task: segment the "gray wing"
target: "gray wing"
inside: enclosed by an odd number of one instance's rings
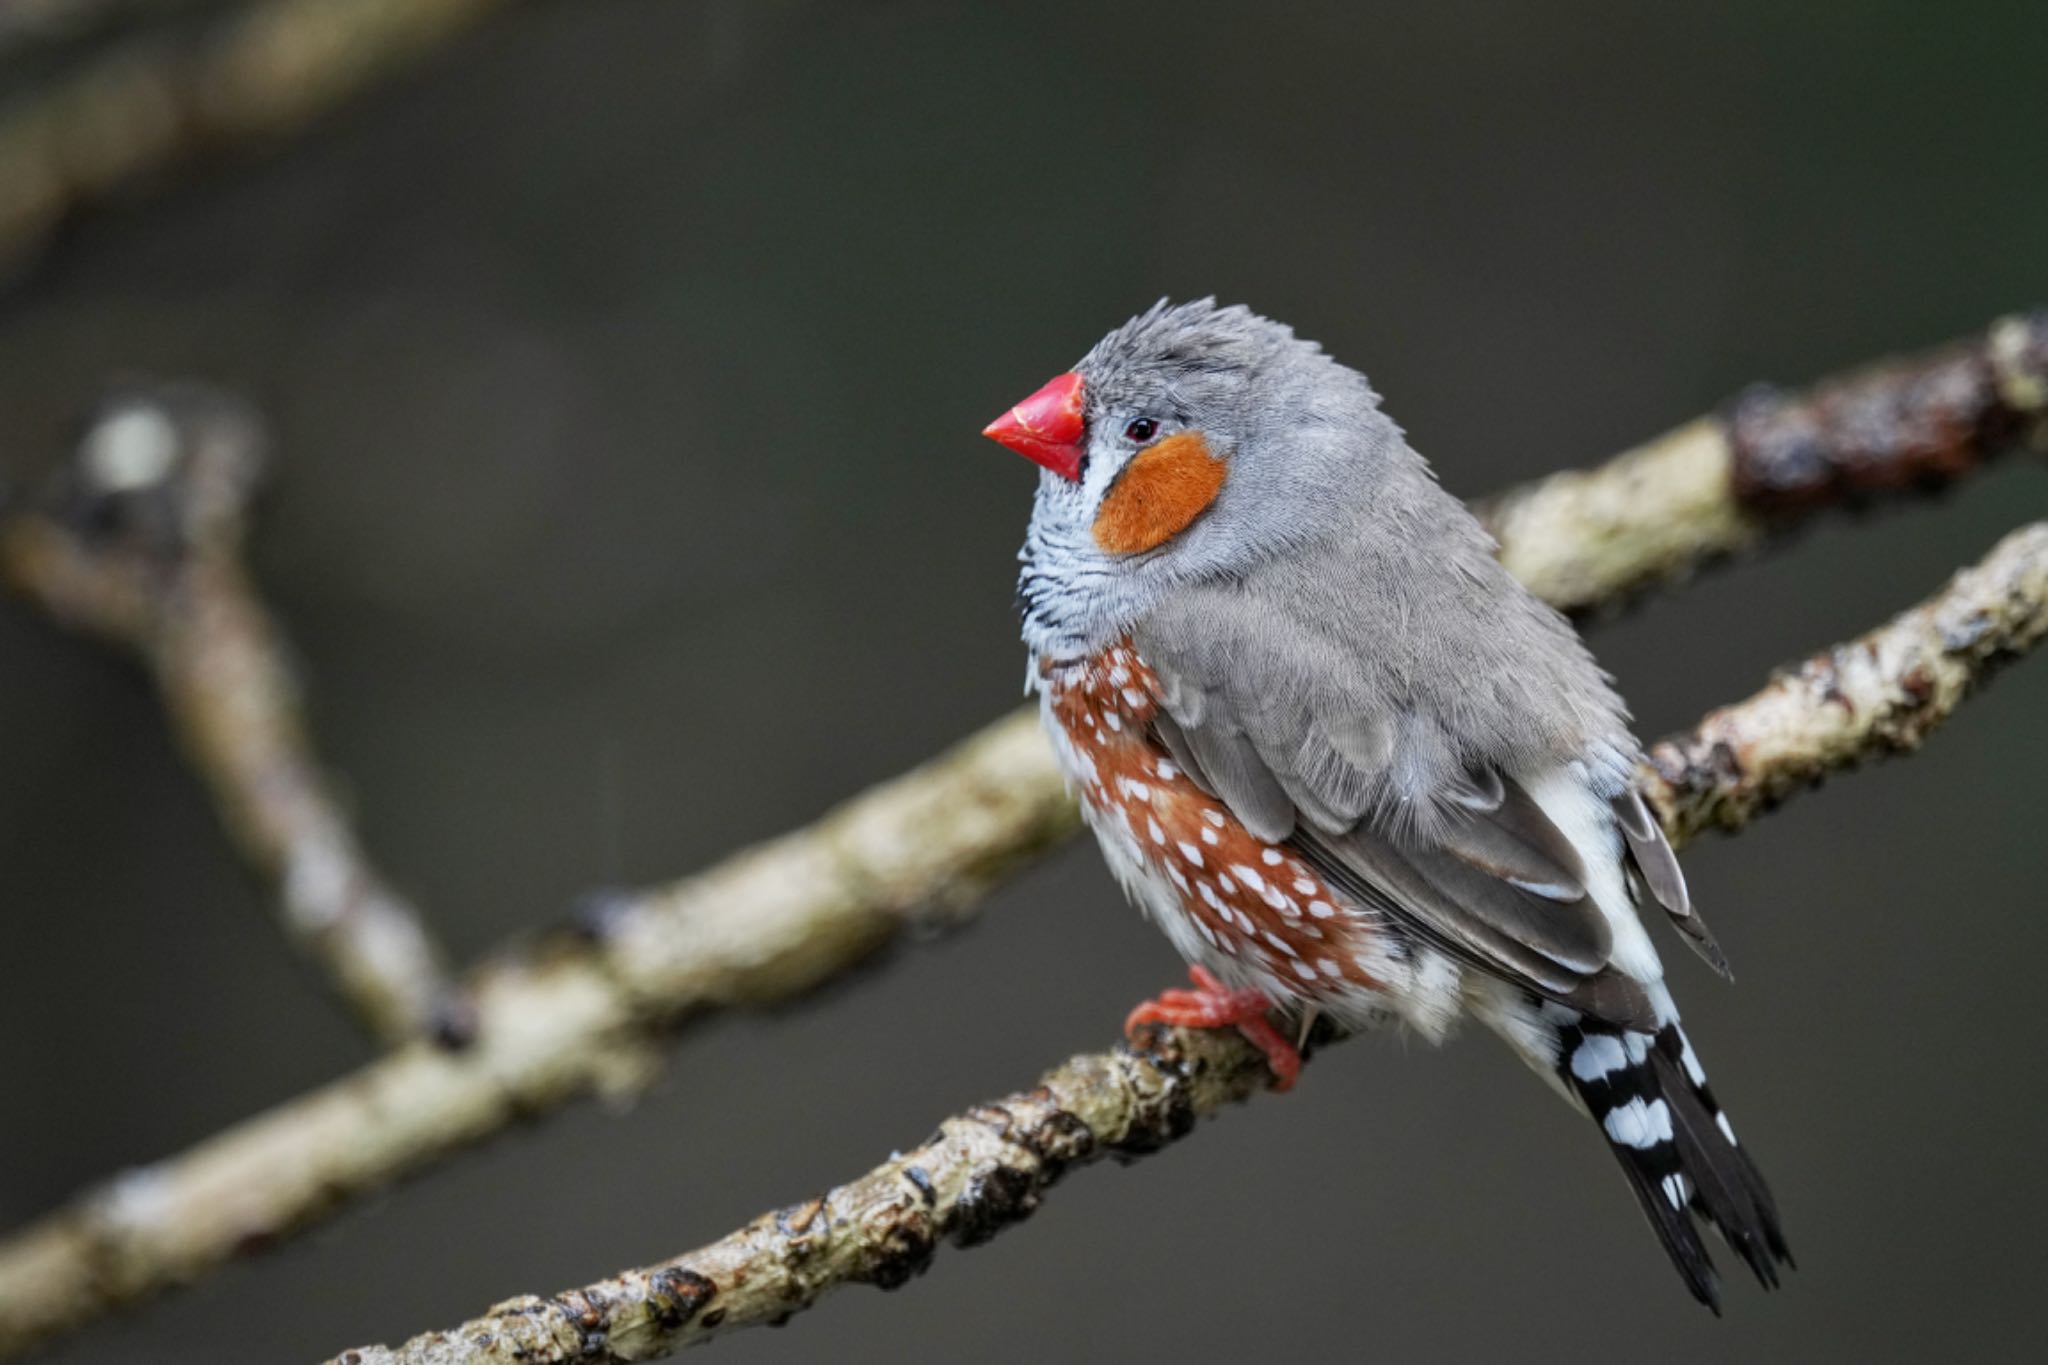
[[[1649,899],[1662,908],[1693,950],[1726,980],[1733,977],[1724,953],[1690,901],[1689,892],[1675,856],[1663,832],[1637,791],[1632,789],[1612,801],[1613,810],[1628,847],[1627,869],[1631,893],[1639,906]]]
[[[1589,895],[1581,855],[1521,787],[1493,766],[1468,762],[1432,720],[1378,696],[1347,694],[1338,642],[1267,620],[1259,631],[1138,639],[1139,651],[1160,678],[1165,705],[1154,726],[1156,738],[1197,783],[1226,804],[1261,840],[1287,842],[1343,893],[1469,965],[1624,1027],[1654,1030],[1654,1008],[1640,984],[1608,966],[1613,943],[1607,919]],[[1677,864],[1658,860],[1653,849],[1634,854],[1642,881],[1661,897]]]

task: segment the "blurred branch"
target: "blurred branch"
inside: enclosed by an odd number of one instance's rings
[[[1477,509],[1502,543],[1502,561],[1537,594],[1568,612],[1599,609],[1743,551],[1824,507],[1945,487],[2010,449],[2048,450],[2048,311],[2001,318],[1978,336],[1819,384],[1803,393],[1756,385],[1718,415],[1701,418],[1590,471],[1563,472],[1494,499]]]
[[[117,9],[130,0],[13,0],[4,10],[0,10],[0,40],[19,41],[25,38],[50,38],[68,35],[98,22],[108,11]]]
[[[590,1092],[624,1093],[650,1078],[661,1031],[698,1009],[786,1001],[841,973],[910,927],[964,918],[976,899],[1029,855],[1065,834],[1076,821],[1032,716],[999,723],[923,767],[857,797],[815,825],[732,857],[703,874],[666,888],[596,899],[581,937],[487,964],[468,979],[478,1031],[461,1052],[416,1041],[330,1085],[227,1130],[181,1156],[130,1172],[0,1244],[0,1352],[17,1350],[113,1308],[204,1273],[236,1254],[261,1246],[449,1152]]]
[[[1234,1031],[1192,1032],[1148,1026],[1140,1047],[1074,1057],[1028,1090],[947,1119],[928,1142],[821,1196],[761,1217],[724,1239],[679,1257],[547,1298],[517,1297],[450,1331],[426,1333],[396,1348],[370,1347],[344,1352],[328,1365],[514,1365],[652,1359],[739,1328],[781,1322],[843,1284],[901,1285],[928,1267],[942,1238],[970,1247],[1034,1212],[1045,1190],[1075,1166],[1154,1151],[1192,1131],[1195,1122],[1260,1089],[1266,1077],[1259,1052]],[[1910,750],[1996,665],[2031,649],[2048,631],[2048,521],[2017,531],[1926,602],[1751,697],[1710,714],[1694,732],[1658,744],[1648,773],[1660,818],[1675,841],[1708,826],[1737,830],[1770,800],[1874,756]]]
[[[7,0],[0,4],[0,61],[18,51],[40,45],[71,41],[101,29],[139,7],[152,5],[160,9],[179,0]]]
[[[468,983],[478,1037],[464,1054],[409,1045],[337,1082],[243,1123],[191,1151],[126,1175],[0,1243],[0,1354],[20,1348],[207,1271],[251,1247],[263,1246],[466,1144],[594,1091],[621,1092],[651,1074],[664,1033],[705,1007],[780,1004],[852,968],[917,923],[961,924],[993,885],[1078,824],[1032,714],[1018,711],[922,768],[857,798],[829,817],[666,889],[598,898],[583,941],[485,965]],[[1822,478],[1810,494],[1785,502],[1760,475],[1759,439],[1715,434],[1730,423],[1711,420],[1589,472],[1558,475],[1495,501],[1491,515],[1506,562],[1544,597],[1579,610],[1672,578],[1707,559],[1763,543],[1762,532],[1887,480],[1875,474]],[[2048,318],[2038,315],[1996,323],[1985,341],[1819,388],[1806,397],[1752,397],[1755,413],[1816,425],[1821,469],[1968,469],[2003,446],[2038,439],[2048,400]],[[1922,450],[1930,413],[1976,411],[1943,459],[1862,458],[1852,453]],[[1926,397],[1935,373],[1990,377],[1940,405]],[[1865,415],[1850,424],[1834,416],[1851,408]],[[1753,414],[1745,431],[1771,426]]]
[[[262,467],[264,437],[254,413],[224,394],[189,386],[130,391],[107,401],[40,509],[0,522],[0,580],[60,620],[130,646],[149,664],[184,750],[210,786],[224,821],[249,861],[276,887],[280,919],[288,938],[327,972],[340,993],[382,1040],[393,1043],[433,1026],[446,1033],[461,1026],[439,952],[413,907],[371,867],[308,747],[298,696],[275,628],[252,590],[241,558],[246,511]]]
[[[292,133],[361,90],[392,76],[501,5],[506,0],[258,0],[201,26],[109,38],[97,51],[0,111],[0,266],[31,251],[76,210],[148,181],[197,156]],[[81,23],[90,0],[68,0]],[[38,9],[55,12],[57,0],[43,0]]]

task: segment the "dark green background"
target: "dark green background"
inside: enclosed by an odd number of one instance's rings
[[[239,384],[274,414],[282,452],[255,555],[309,676],[322,748],[354,792],[369,844],[465,956],[552,919],[590,885],[665,879],[802,820],[1016,704],[1023,665],[1008,596],[1033,473],[974,431],[1155,296],[1215,293],[1285,318],[1370,374],[1450,487],[1474,494],[1614,452],[1765,378],[1795,382],[2048,300],[2048,8],[2035,5],[839,5],[594,0],[521,6],[273,158],[223,166],[85,221],[0,299],[0,470],[33,480],[103,379],[130,370]],[[1387,1038],[1333,1051],[1290,1098],[1258,1103],[1139,1167],[1075,1175],[1030,1223],[892,1296],[849,1291],[789,1326],[714,1346],[731,1361],[1181,1359],[1928,1361],[2035,1353],[2045,1219],[2040,799],[2048,661],[2001,679],[1919,757],[1845,778],[1687,864],[1740,979],[1724,987],[1662,939],[1716,1086],[1777,1186],[1802,1268],[1776,1297],[1734,1283],[1725,1322],[1690,1305],[1592,1134],[1483,1036],[1438,1052]],[[623,1117],[589,1104],[495,1142],[301,1240],[57,1351],[58,1363],[311,1360],[678,1251],[865,1168],[948,1113],[1111,1038],[1124,1009],[1180,971],[1079,842],[999,894],[981,923],[781,1015],[720,1020],[689,1034],[659,1090]],[[0,1222],[20,1222],[110,1169],[167,1154],[363,1061],[366,1045],[281,948],[132,666],[0,603]],[[1836,522],[1598,629],[1593,641],[1653,735],[1752,689],[1771,666],[1877,622],[2048,505],[2040,464],[2006,467],[1939,504]]]

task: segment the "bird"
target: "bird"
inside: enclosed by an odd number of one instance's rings
[[[1719,1315],[1722,1291],[1701,1230],[1714,1231],[1768,1289],[1793,1262],[1772,1193],[1714,1094],[1681,1021],[1642,915],[1663,919],[1722,977],[1728,966],[1633,775],[1641,752],[1623,702],[1568,620],[1509,575],[1487,530],[1436,478],[1362,373],[1246,306],[1162,301],[1108,333],[1076,364],[1006,411],[982,433],[1041,467],[1017,580],[1028,680],[1057,760],[1117,881],[1187,960],[1193,984],[1139,1005],[1125,1024],[1238,1029],[1263,1052],[1277,1090],[1294,1084],[1308,1023],[1325,1015],[1346,1032],[1391,1025],[1438,1043],[1467,1017],[1490,1029],[1598,1129],[1691,1296]]]

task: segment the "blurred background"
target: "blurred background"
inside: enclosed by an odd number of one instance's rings
[[[269,413],[280,447],[254,560],[304,668],[320,750],[349,786],[367,843],[464,957],[554,920],[589,886],[667,880],[897,772],[1017,703],[1022,664],[1009,592],[1035,471],[974,433],[1119,320],[1163,294],[1250,302],[1367,370],[1449,487],[1473,495],[1616,452],[1765,378],[1795,383],[2048,301],[2047,9],[2038,4],[861,4],[537,0],[498,11],[286,143],[224,149],[84,212],[14,269],[0,296],[0,476],[33,487],[106,380],[138,373],[236,385]],[[887,1296],[862,1289],[713,1350],[742,1361],[1346,1358],[1923,1361],[2031,1356],[2044,1249],[2040,755],[2048,751],[2048,660],[2005,676],[1920,755],[1844,779],[1687,863],[1739,978],[1727,987],[1663,942],[1721,1096],[1778,1189],[1801,1269],[1777,1296],[1734,1281],[1724,1322],[1693,1307],[1584,1124],[1481,1035],[1439,1051],[1378,1038],[1331,1051],[1294,1095],[1234,1112],[1156,1160],[1072,1176],[1029,1224]],[[1182,972],[1079,841],[1006,888],[969,932],[914,948],[785,1014],[715,1019],[678,1043],[665,1081],[627,1115],[585,1104],[502,1138],[301,1239],[59,1346],[53,1363],[302,1360],[455,1322],[516,1291],[551,1291],[699,1244],[921,1139],[936,1119],[1112,1038],[1125,1009]],[[116,1167],[165,1155],[364,1061],[360,1032],[281,946],[137,667],[0,601],[0,1223],[19,1224]],[[1660,596],[1591,635],[1652,737],[1754,689],[1771,667],[1878,622],[2048,506],[2048,471],[2015,461],[1937,503],[1824,523],[1781,551]],[[208,24],[231,5],[106,3],[68,38],[0,30],[0,96],[20,107],[117,24]]]

